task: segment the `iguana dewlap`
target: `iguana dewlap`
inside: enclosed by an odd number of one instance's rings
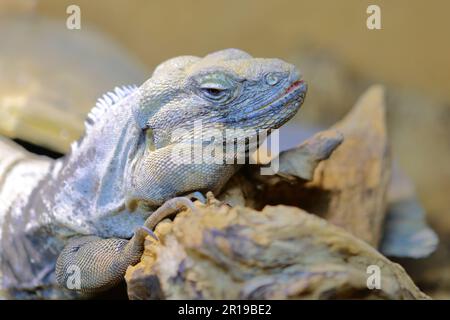
[[[118,88],[101,99],[87,117],[85,137],[73,145],[71,152],[63,158],[55,161],[32,155],[1,139],[0,144],[0,259],[1,295],[20,298],[38,297],[59,298],[71,296],[75,292],[58,287],[57,278],[63,286],[67,286],[70,266],[75,266],[81,270],[81,292],[97,292],[117,284],[122,278],[126,268],[140,259],[147,227],[153,227],[159,216],[189,205],[187,198],[172,198],[210,190],[217,193],[238,168],[236,164],[210,163],[178,164],[172,157],[174,149],[181,144],[200,139],[192,129],[195,121],[201,121],[203,130],[246,129],[272,129],[280,127],[298,111],[306,93],[306,86],[294,66],[277,59],[254,58],[241,50],[230,49],[216,52],[204,57],[183,56],[168,60],[157,67],[151,78],[139,87]],[[174,129],[184,129],[184,134],[173,137]]]

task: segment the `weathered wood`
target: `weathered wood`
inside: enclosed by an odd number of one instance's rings
[[[326,160],[320,163],[315,172],[313,181],[305,185],[305,191],[313,193],[316,197],[308,197],[312,200],[303,206],[307,211],[320,215],[329,221],[346,229],[359,238],[377,247],[382,234],[382,227],[386,210],[386,192],[390,177],[391,166],[387,133],[385,122],[385,112],[384,89],[379,86],[373,86],[361,97],[352,110],[344,119],[333,127],[344,135],[344,141],[336,151]]]
[[[372,247],[344,230],[329,223],[323,219],[297,208],[284,206],[269,206],[259,211],[239,206],[232,208],[217,201],[208,194],[208,205],[197,203],[198,212],[186,211],[179,214],[173,221],[165,220],[158,225],[155,231],[160,241],[146,239],[145,252],[140,263],[127,269],[126,278],[129,297],[133,299],[301,299],[358,298],[405,299],[424,299],[429,298],[419,290],[400,266],[391,262]],[[381,288],[376,291],[367,287],[367,267],[377,265],[381,272]]]
[[[278,170],[270,174],[262,175],[260,166],[249,166],[234,176],[226,186],[219,196],[219,199],[231,205],[244,205],[253,208],[261,208],[272,201],[276,204],[289,202],[286,198],[291,196],[296,198],[296,190],[309,180],[313,178],[314,172],[319,163],[329,157],[332,153],[343,142],[343,136],[339,131],[331,129],[320,132],[307,139],[295,148],[283,151],[279,155],[277,160],[279,163]],[[282,187],[286,184],[291,191],[287,194],[283,193]]]

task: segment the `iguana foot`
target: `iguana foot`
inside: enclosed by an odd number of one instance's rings
[[[169,216],[177,213],[183,209],[188,208],[193,211],[197,211],[197,209],[193,203],[189,198],[185,197],[177,197],[167,201],[148,217],[144,224],[144,227],[152,231],[154,228],[160,221]]]

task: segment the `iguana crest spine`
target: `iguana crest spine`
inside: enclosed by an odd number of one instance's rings
[[[134,84],[132,85],[126,85],[114,88],[113,91],[109,91],[104,94],[97,100],[95,105],[90,111],[86,117],[85,123],[85,133],[87,134],[102,117],[108,112],[109,108],[113,106],[126,97],[134,92],[139,88]],[[71,145],[71,152],[73,153],[79,146],[81,140],[77,140],[79,141],[74,141]]]
[[[113,91],[106,92],[102,97],[100,97],[97,101],[95,105],[88,114],[85,122],[86,130],[87,130],[97,121],[108,111],[110,107],[114,105],[122,99],[132,93],[139,88],[135,85],[129,85],[127,86],[115,87]]]

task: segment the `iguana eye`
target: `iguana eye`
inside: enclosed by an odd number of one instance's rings
[[[223,92],[223,90],[215,88],[204,88],[205,93],[209,95],[210,96],[217,97],[215,96],[220,96]]]
[[[217,101],[220,100],[225,100],[229,95],[229,90],[225,88],[221,88],[217,86],[202,86],[201,89],[202,94],[207,98],[211,100]]]

